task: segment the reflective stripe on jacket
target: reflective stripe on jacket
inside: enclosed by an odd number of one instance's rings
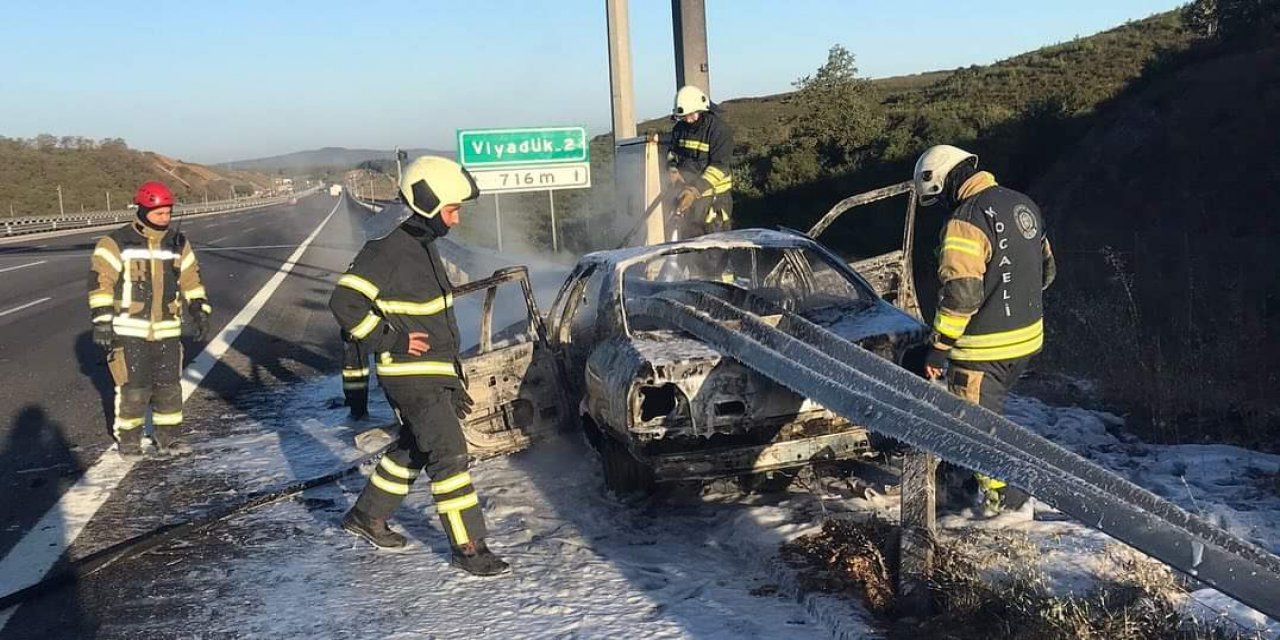
[[[697,122],[689,124],[679,120],[672,129],[668,162],[670,167],[678,170],[687,184],[694,186],[703,197],[728,193],[732,188],[731,168],[734,144],[732,129],[713,111],[702,113]]]
[[[1025,195],[997,185],[991,173],[979,172],[963,184],[959,191],[960,205],[944,227],[941,239],[939,277],[942,282],[939,305],[933,325],[935,346],[950,350],[949,359],[957,361],[987,361],[1010,360],[1036,354],[1043,347],[1042,292],[1050,283],[1054,269],[1052,255],[1039,208]]]
[[[184,235],[173,230],[154,230],[136,221],[117,229],[98,241],[91,257],[88,300],[93,322],[111,322],[118,336],[155,340],[176,338],[180,336],[184,304],[207,304],[207,294],[201,282],[197,260],[193,247]]]
[[[376,371],[380,377],[428,376],[450,386],[458,385],[458,330],[453,308],[452,289],[434,241],[421,242],[400,227],[386,237],[366,243],[349,268],[338,280],[330,300],[330,308],[342,329],[376,355]],[[407,353],[408,333],[425,332],[430,349],[419,357]]]

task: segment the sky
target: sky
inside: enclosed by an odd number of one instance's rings
[[[149,2],[49,0],[8,3],[0,29],[0,137],[31,137],[40,133],[123,138],[133,147],[206,163],[254,158],[328,146],[371,148],[420,147],[452,149],[458,128],[583,125],[593,134],[610,130],[609,82],[604,0],[294,1]],[[882,77],[986,63],[1109,28],[1179,6],[1171,0],[989,0],[979,3],[948,0],[706,0],[712,100],[780,93],[824,63],[830,46],[839,43],[854,53],[862,76]],[[669,112],[675,85],[670,1],[629,0],[636,115],[643,120]]]

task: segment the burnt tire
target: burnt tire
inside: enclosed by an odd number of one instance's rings
[[[647,496],[655,491],[655,482],[652,472],[632,455],[628,449],[611,436],[601,433],[601,446],[600,450],[605,484],[608,489],[618,495],[639,494]]]

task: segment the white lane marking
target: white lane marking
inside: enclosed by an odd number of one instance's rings
[[[133,465],[116,454],[113,447],[105,452],[41,519],[10,551],[0,562],[0,594],[7,594],[38,582],[75,540],[128,473]],[[209,371],[268,300],[338,209],[336,205],[330,213],[303,242],[275,274],[193,361],[184,373],[182,383],[184,401],[191,395]],[[18,607],[11,607],[0,614],[0,630],[2,630]]]
[[[53,299],[50,297],[45,297],[18,306],[4,311],[0,311],[0,317],[2,317],[23,310]]]
[[[266,245],[244,246],[220,247],[198,248],[197,252],[202,254],[210,252],[233,251],[259,250],[270,249],[274,249],[293,248],[297,246],[293,244],[282,244],[280,245]]]
[[[48,260],[41,260],[39,261],[0,269],[0,273],[9,272],[28,267],[35,266],[46,263]]]
[[[184,372],[182,384],[184,402],[198,386],[202,380],[240,334],[249,324],[279,286],[294,268],[306,250],[319,234],[339,208],[335,206],[327,216],[297,248],[272,277],[233,319],[208,344],[204,350],[195,358]]]

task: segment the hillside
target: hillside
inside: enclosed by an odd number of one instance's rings
[[[1031,189],[1054,227],[1065,285],[1050,298],[1050,363],[1069,373],[1101,381],[1110,396],[1124,400],[1126,408],[1146,415],[1161,435],[1175,440],[1188,427],[1206,435],[1274,446],[1280,433],[1280,408],[1275,393],[1280,376],[1273,364],[1280,356],[1276,325],[1280,317],[1280,273],[1274,256],[1280,245],[1280,225],[1274,213],[1280,202],[1280,159],[1275,152],[1276,123],[1280,121],[1280,37],[1266,47],[1212,55],[1153,81],[1118,102],[1084,139],[1064,152]]]
[[[255,172],[222,170],[185,162],[154,153],[131,149],[120,138],[96,141],[83,138],[42,135],[32,139],[13,139],[0,137],[0,216],[57,214],[59,210],[58,191],[60,186],[65,212],[106,209],[108,197],[112,208],[121,208],[127,204],[139,184],[148,180],[161,180],[171,187],[180,201],[194,202],[230,198],[234,184],[235,193],[244,196],[271,186],[271,177]]]
[[[324,147],[324,148],[269,157],[222,163],[217,167],[233,167],[240,170],[248,170],[265,172],[310,170],[327,168],[338,169],[348,169],[367,161],[394,158],[394,150],[352,149],[337,147]],[[439,155],[453,157],[453,152],[421,148],[405,150],[412,159],[421,155]]]

